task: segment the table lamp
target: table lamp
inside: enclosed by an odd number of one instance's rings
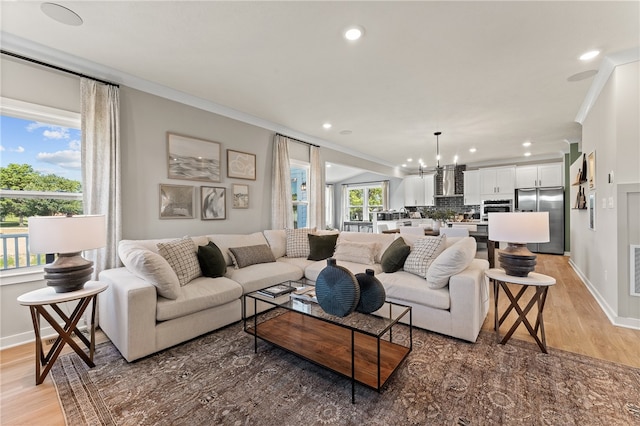
[[[498,258],[501,266],[507,275],[525,277],[536,268],[536,255],[530,252],[526,243],[542,243],[550,241],[549,228],[549,212],[519,212],[509,213],[488,213],[488,240],[508,242],[507,248],[498,251]]]
[[[45,273],[44,277],[48,285],[54,288],[57,293],[63,293],[82,289],[93,273],[93,262],[85,259],[81,255],[81,251],[104,247],[106,243],[106,224],[104,215],[96,215],[74,216],[63,216],[31,217],[28,220],[29,238],[29,248],[31,253],[42,254],[57,253],[57,258],[53,263],[47,264],[44,268]]]

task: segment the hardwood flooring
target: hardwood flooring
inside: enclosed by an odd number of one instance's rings
[[[640,331],[613,326],[590,293],[569,265],[567,256],[539,255],[536,271],[556,278],[557,284],[550,288],[544,313],[544,321],[548,347],[582,354],[593,357],[640,368]],[[64,425],[63,416],[52,380],[48,375],[43,384],[35,387],[34,344],[27,344],[0,351],[0,425],[36,425],[41,426]],[[534,342],[522,324],[514,334],[513,338]],[[483,326],[484,330],[493,331],[493,301],[489,313]],[[509,317],[501,327],[502,335],[507,331],[513,318]],[[499,310],[504,308],[507,302],[502,293],[499,298]],[[96,332],[97,342],[106,341],[106,336],[100,332]]]

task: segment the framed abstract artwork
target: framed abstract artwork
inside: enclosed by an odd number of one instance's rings
[[[193,186],[160,184],[160,219],[190,219],[194,218],[194,196],[195,192]]]
[[[221,220],[226,219],[226,188],[222,187],[218,187],[200,186],[201,194],[201,220]]]
[[[242,184],[232,184],[233,202],[233,209],[247,209],[249,206],[249,186]]]
[[[227,176],[230,178],[235,178],[252,180],[256,180],[256,157],[254,154],[236,151],[227,149]]]
[[[168,177],[171,179],[195,180],[201,181],[220,182],[221,178],[221,172],[220,143],[205,140],[171,133],[167,133]]]

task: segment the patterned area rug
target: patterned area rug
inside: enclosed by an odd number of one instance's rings
[[[259,342],[257,355],[253,350],[253,337],[242,331],[242,324],[238,323],[133,363],[127,363],[111,343],[99,344],[95,357],[96,367],[90,370],[74,353],[60,357],[52,372],[68,425],[350,425],[409,425],[413,424],[466,425],[640,425],[640,370],[552,349],[549,354],[542,354],[536,345],[512,339],[506,346],[496,344],[492,333],[482,332],[476,345],[417,329],[413,333],[413,351],[380,393],[356,384],[356,403],[351,405],[351,384],[349,380],[263,342]],[[405,337],[402,332],[394,332],[394,341]]]

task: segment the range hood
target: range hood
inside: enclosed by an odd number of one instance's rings
[[[436,178],[436,197],[460,197],[464,195],[460,193],[456,193],[456,165],[447,165],[438,169],[438,175]],[[442,177],[440,180],[440,176]]]

